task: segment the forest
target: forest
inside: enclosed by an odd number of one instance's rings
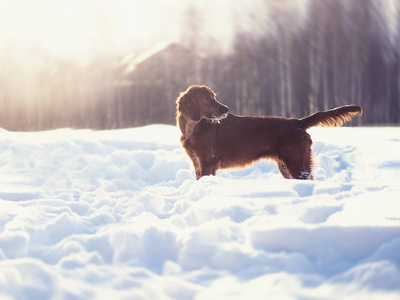
[[[384,5],[385,0],[333,0],[329,1],[309,0],[304,13],[278,7],[268,7],[268,14],[263,18],[255,18],[250,26],[236,28],[231,48],[223,52],[213,45],[218,42],[204,36],[201,23],[207,21],[207,15],[193,7],[188,9],[182,38],[178,41],[156,43],[141,53],[131,54],[128,50],[125,54],[101,53],[89,62],[81,63],[49,56],[36,48],[22,49],[12,42],[2,46],[0,54],[0,127],[8,130],[25,131],[44,130],[64,127],[102,129],[124,128],[156,123],[175,124],[176,98],[191,84],[205,84],[212,88],[221,102],[229,106],[230,112],[243,115],[272,115],[290,117],[302,117],[312,113],[346,104],[359,104],[364,110],[363,118],[357,118],[352,125],[399,125],[400,118],[400,7]]]

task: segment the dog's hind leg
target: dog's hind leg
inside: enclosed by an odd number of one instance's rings
[[[291,177],[289,178],[298,179],[309,180],[313,180],[312,169],[312,158],[311,149],[307,149],[302,153],[298,152],[289,158],[283,159],[284,165],[286,166],[286,170],[282,170],[289,173]],[[286,178],[284,174],[283,174],[281,170],[282,175]]]
[[[291,140],[281,149],[279,157],[281,164],[278,159],[278,166],[281,173],[285,178],[301,179],[306,180],[313,180],[312,171],[312,152],[311,148],[312,144],[312,141],[309,135],[305,132],[301,133],[300,131],[296,137]]]
[[[283,177],[287,179],[295,179],[312,180],[313,178],[312,174],[311,165],[304,163],[297,159],[289,158],[291,159],[286,159],[282,162],[279,162],[278,165],[280,171]]]
[[[278,168],[280,172],[285,179],[293,179],[293,178],[289,172],[289,171],[286,166],[286,165],[283,161],[279,160],[277,162]]]

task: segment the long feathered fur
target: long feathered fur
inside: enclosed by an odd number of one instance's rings
[[[312,171],[313,167],[312,140],[306,129],[315,126],[340,126],[354,115],[361,114],[363,109],[356,105],[348,105],[326,111],[322,111],[301,119],[268,116],[262,117],[240,116],[228,113],[228,108],[216,100],[214,92],[205,86],[190,86],[177,100],[177,123],[182,133],[181,143],[193,163],[197,179],[209,175],[216,175],[217,169],[244,167],[260,159],[271,159],[275,161],[282,176],[287,179],[313,179]]]
[[[316,126],[323,126],[328,127],[341,126],[344,122],[349,121],[352,117],[354,115],[362,114],[362,108],[356,105],[346,105],[337,108],[325,111],[321,111],[299,120],[302,128],[307,129]]]

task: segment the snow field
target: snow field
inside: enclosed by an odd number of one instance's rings
[[[313,139],[316,159],[315,181],[284,180],[273,162],[261,161],[246,169],[219,171],[216,177],[205,177],[196,182],[191,163],[178,142],[180,135],[176,126],[153,125],[139,128],[111,131],[70,130],[66,129],[34,133],[20,133],[0,131],[0,299],[263,299],[267,297],[285,299],[400,299],[400,168],[398,128],[314,128],[309,131]]]

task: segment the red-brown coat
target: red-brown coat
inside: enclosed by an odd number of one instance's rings
[[[228,113],[228,108],[216,100],[214,91],[205,86],[191,86],[177,98],[177,123],[182,133],[181,140],[182,145],[193,162],[197,179],[207,175],[215,175],[218,169],[244,167],[262,158],[267,158],[275,160],[283,177],[290,179],[313,179],[312,172],[312,140],[306,129],[315,126],[340,126],[354,115],[362,113],[362,109],[355,105],[349,105],[326,111],[318,112],[308,117],[301,119],[274,117],[256,117],[238,116]]]

